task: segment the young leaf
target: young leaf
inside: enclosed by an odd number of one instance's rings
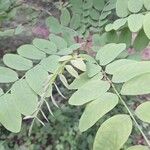
[[[140,14],[133,14],[129,16],[128,19],[128,26],[131,32],[137,32],[142,28],[143,24],[144,15]]]
[[[143,121],[149,123],[150,123],[150,102],[148,101],[149,102],[145,102],[139,106],[137,108],[135,112],[138,117]]]
[[[6,54],[5,56],[4,54],[3,60],[4,64],[11,68],[15,69],[16,70],[22,71],[29,70],[32,66],[33,68],[33,64],[32,61],[29,60],[18,55],[14,54]]]
[[[66,65],[65,67],[66,69],[73,77],[78,78],[79,78],[78,72],[70,65]]]
[[[82,105],[96,99],[105,94],[106,91],[110,88],[110,84],[106,81],[103,81],[99,79],[95,80],[90,81],[92,82],[88,82],[82,86],[73,94],[69,100],[69,104],[72,105]]]
[[[55,43],[52,42],[44,39],[35,38],[33,41],[33,45],[44,52],[48,54],[53,54],[57,52],[57,48],[55,44]]]
[[[106,93],[106,94],[100,97],[93,101],[88,104],[87,105],[80,119],[79,124],[79,128],[81,132],[85,131],[91,127],[102,117],[116,106],[118,102],[118,97],[114,94],[110,93]]]
[[[25,79],[21,80],[20,80],[14,83],[11,89],[11,93],[14,97],[14,101],[17,106],[20,113],[26,116],[29,116],[33,114],[37,108],[38,104],[38,97],[36,93],[30,88]]]
[[[124,145],[128,138],[131,133],[132,129],[132,122],[131,118],[127,115],[115,115],[104,122],[99,129],[96,135],[94,143],[93,150],[108,150],[108,146],[110,148],[111,145],[111,150],[119,150]]]
[[[14,81],[18,80],[18,74],[14,71],[8,68],[4,67],[1,67],[0,65],[0,83],[5,83],[16,82]]]
[[[101,48],[98,52],[96,56],[96,59],[100,61],[100,65],[104,65],[102,66],[106,65],[112,61],[122,52],[126,49],[126,45],[121,43],[122,44],[109,43],[111,44],[108,44]]]
[[[21,125],[22,121],[21,115],[18,110],[17,106],[14,101],[14,97],[10,94],[6,94],[0,97],[0,123],[8,130],[12,132],[18,133],[21,129]]]
[[[70,22],[70,17],[71,19],[70,13],[67,8],[63,8],[61,11],[60,21],[63,26],[68,26],[68,25]]]
[[[43,52],[39,50],[34,46],[29,44],[25,44],[27,45],[20,46],[17,50],[18,54],[22,56],[23,57],[25,57],[29,59],[34,59],[32,60],[36,59],[34,60],[40,60],[44,58],[45,56],[46,58],[46,54]]]
[[[63,74],[60,74],[59,77],[60,80],[66,88],[69,88],[69,85],[66,78]]]
[[[150,92],[150,72],[147,74],[143,74],[134,78],[130,80],[125,83],[124,84],[122,88],[121,93],[123,95],[138,95],[149,94]]]

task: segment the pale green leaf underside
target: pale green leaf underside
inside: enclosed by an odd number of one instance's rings
[[[93,101],[88,104],[87,105],[80,119],[79,124],[79,128],[81,132],[85,131],[91,127],[102,117],[116,106],[118,102],[118,97],[114,94],[110,93],[106,93],[106,94]]]
[[[104,122],[99,129],[96,135],[94,143],[93,150],[120,150],[120,148],[124,145],[128,138],[131,133],[132,129],[132,122],[131,118],[127,115],[115,115]]]
[[[135,112],[138,117],[143,121],[149,123],[150,123],[150,102],[148,101],[143,103],[139,106],[138,106]]]

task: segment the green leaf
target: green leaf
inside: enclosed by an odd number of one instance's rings
[[[36,66],[27,72],[26,73],[26,78],[25,78],[30,87],[39,95],[41,96],[45,91],[43,90],[45,90],[44,86],[45,88],[46,81],[47,81],[49,76],[48,72],[44,70],[42,66],[38,65]],[[46,97],[47,96],[48,98],[51,94],[52,92],[52,88],[50,85],[49,88],[47,91]]]
[[[102,79],[103,77],[102,73],[100,73],[96,75],[92,78],[89,78],[86,72],[84,73],[83,73],[78,77],[80,78],[76,78],[69,86],[69,89],[78,89],[82,86],[88,82],[92,82],[93,80]]]
[[[119,59],[121,60],[117,60],[106,66],[105,72],[109,74],[114,74],[120,70],[123,66],[129,65],[129,66],[136,63],[137,61],[126,59]]]
[[[56,70],[56,68],[57,70],[60,65],[59,61],[60,57],[61,56],[53,55],[52,55],[48,57],[43,59],[42,61],[41,59],[40,65],[43,66],[44,69],[49,72],[54,73]]]
[[[90,78],[94,76],[100,72],[102,68],[98,65],[93,63],[87,62],[86,64],[87,70],[87,74]]]
[[[143,121],[149,123],[150,123],[150,102],[148,101],[143,103],[139,106],[138,106],[135,112],[138,117]]]
[[[55,43],[52,42],[48,40],[36,38],[33,40],[33,45],[44,52],[48,54],[53,54],[57,52],[57,48],[55,44]]]
[[[136,77],[130,80],[125,83],[124,84],[122,88],[121,93],[123,95],[138,95],[149,94],[150,92],[150,72],[149,70],[149,74],[144,74]]]
[[[67,48],[67,43],[62,37],[52,34],[50,34],[49,38],[51,42],[52,40],[53,44],[54,42],[57,47],[59,51],[60,50]]]
[[[114,72],[112,80],[113,82],[118,83],[126,82],[135,77],[146,73],[150,73],[150,62],[142,61],[144,62],[136,62],[132,64],[128,63],[127,65],[123,65],[123,66],[118,68],[116,71],[117,72]]]
[[[66,65],[65,68],[73,77],[78,78],[79,78],[78,72],[70,65]]]
[[[18,80],[18,74],[14,71],[8,68],[4,67],[0,67],[0,83],[5,83],[16,82],[14,81]]]
[[[150,10],[150,0],[143,0],[144,4],[144,7],[148,10]]]
[[[128,7],[128,0],[117,0],[116,7],[116,12],[119,18],[120,17],[125,17],[129,14]]]
[[[102,10],[103,10],[105,4],[104,0],[93,0],[93,4],[94,8],[101,11]]]
[[[63,26],[68,26],[69,22],[70,24],[70,20],[71,18],[70,13],[67,8],[63,8],[61,11],[60,21]]]
[[[23,71],[28,70],[32,67],[33,67],[33,65],[32,61],[29,60],[18,55],[14,54],[6,54],[5,56],[4,54],[3,60],[4,64],[9,67],[14,69],[17,70]]]
[[[52,17],[48,17],[46,20],[46,24],[50,29],[51,32],[56,33],[56,34],[61,33],[61,26],[59,22],[56,18],[51,16]]]
[[[14,101],[14,97],[10,94],[6,94],[0,97],[0,123],[8,130],[12,132],[15,132],[16,133],[20,131],[21,129],[21,124],[22,120],[21,115],[17,109],[17,106]]]
[[[131,118],[127,115],[115,115],[104,122],[99,129],[96,135],[94,143],[93,150],[118,150],[122,148],[122,147],[125,143],[129,137],[130,133],[131,135],[132,127],[132,122]]]
[[[79,124],[79,128],[81,132],[83,132],[90,128],[91,127],[101,118],[107,113],[115,107],[118,103],[118,97],[114,94],[110,93],[106,93],[106,94],[100,97],[88,104],[87,105],[80,119]]]
[[[144,15],[140,14],[133,14],[129,16],[128,19],[128,26],[131,32],[137,32],[141,29],[143,25],[143,21]]]
[[[146,146],[140,145],[136,145],[131,147],[130,147],[126,150],[148,150],[150,149]]]
[[[149,29],[150,25],[150,13],[148,13],[144,16],[143,27],[144,31],[147,37],[150,39],[150,27]]]
[[[141,51],[148,46],[150,40],[148,39],[143,30],[141,30],[138,34],[135,40],[134,41],[133,46],[135,50],[140,51]]]
[[[88,82],[82,86],[73,94],[69,100],[69,104],[74,105],[82,105],[89,102],[93,100],[95,100],[99,97],[105,94],[106,91],[110,88],[110,84],[106,81],[103,81],[99,79],[95,80],[91,80],[91,82]]]
[[[20,46],[17,50],[18,54],[22,56],[23,57],[25,57],[29,59],[41,60],[42,59],[47,56],[46,55],[44,52],[43,52],[39,50],[35,47],[33,45],[27,44],[26,45]]]
[[[128,8],[130,12],[135,13],[139,12],[141,10],[143,6],[143,0],[128,0]]]
[[[35,93],[29,86],[26,81],[26,80],[22,79],[24,80],[20,80],[14,83],[11,89],[11,94],[13,95],[15,104],[16,104],[18,109],[21,114],[28,116],[30,116],[34,113],[37,108],[38,104],[38,97]]]
[[[100,65],[104,65],[102,66],[106,65],[112,61],[122,52],[126,49],[126,45],[122,43],[120,44],[111,43],[109,44],[108,44],[101,48],[98,52],[96,56],[96,59],[100,61]]]

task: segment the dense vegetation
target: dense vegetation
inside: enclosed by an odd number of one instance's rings
[[[73,0],[53,2],[43,1],[37,1],[37,5],[32,1],[0,0],[0,22],[1,20],[0,43],[1,47],[7,49],[1,53],[2,57],[0,67],[0,104],[1,142],[1,149],[26,149],[83,150],[87,149],[100,150],[150,150],[150,101],[150,51],[149,47],[150,31],[150,0]],[[17,45],[2,44],[12,40],[16,40]],[[26,39],[28,36],[29,40],[18,43],[18,38]],[[15,22],[14,26],[11,22]]]

